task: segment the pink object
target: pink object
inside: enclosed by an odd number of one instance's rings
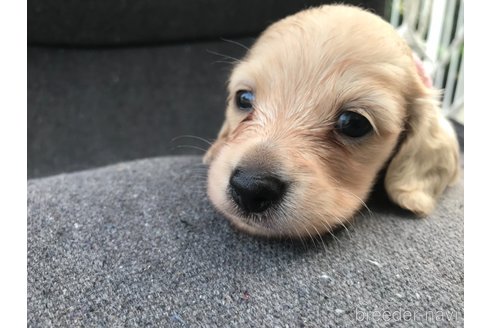
[[[422,62],[418,56],[414,53],[413,56],[417,69],[418,73],[421,78],[423,82],[428,88],[432,88],[432,80],[429,74],[426,72]]]

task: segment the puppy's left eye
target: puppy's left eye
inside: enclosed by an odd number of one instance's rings
[[[253,103],[255,98],[253,92],[245,90],[241,90],[236,93],[235,97],[235,101],[238,108],[243,111],[248,112],[252,110],[253,108]]]
[[[336,126],[340,133],[352,138],[359,138],[367,134],[373,130],[371,123],[362,115],[355,112],[350,111],[346,111],[341,114],[338,119]]]

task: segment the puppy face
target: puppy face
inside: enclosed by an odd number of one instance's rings
[[[456,167],[440,171],[442,164],[431,165],[430,171],[438,172],[439,183],[428,186],[424,178],[416,183],[421,170],[413,162],[432,153],[432,144],[420,155],[422,144],[429,141],[422,134],[428,134],[446,146],[445,152],[457,156],[456,142],[450,131],[439,127],[439,110],[432,101],[430,93],[419,77],[409,49],[388,23],[376,16],[354,7],[338,6],[325,6],[298,13],[274,24],[263,33],[244,59],[233,70],[228,86],[229,94],[225,121],[217,139],[205,156],[205,162],[209,163],[208,188],[209,197],[218,210],[236,226],[249,233],[265,236],[284,236],[299,237],[326,232],[350,219],[363,204],[379,172],[395,151],[400,136],[407,125],[417,129],[419,125],[432,132],[407,131],[401,149],[408,148],[388,171],[387,188],[392,198],[399,204],[416,212],[428,213],[434,204],[420,204],[422,196],[435,199],[456,174]]]

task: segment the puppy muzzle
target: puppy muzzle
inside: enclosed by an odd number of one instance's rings
[[[232,172],[229,182],[228,192],[235,204],[243,211],[247,214],[254,213],[260,213],[277,204],[282,200],[287,188],[287,183],[283,181],[277,176],[271,173],[257,169],[237,168]]]

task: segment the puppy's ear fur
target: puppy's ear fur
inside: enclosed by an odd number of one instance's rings
[[[228,119],[226,118],[219,132],[217,139],[210,147],[205,154],[202,160],[204,164],[209,165],[210,163],[216,155],[216,153],[220,147],[223,142],[225,142],[230,132],[230,129]]]
[[[450,123],[442,116],[440,108],[429,92],[422,92],[426,95],[409,102],[406,137],[398,151],[389,164],[385,178],[385,187],[390,198],[400,206],[409,210],[420,216],[426,216],[434,209],[437,199],[448,185],[454,184],[459,176],[459,147],[455,133]]]

